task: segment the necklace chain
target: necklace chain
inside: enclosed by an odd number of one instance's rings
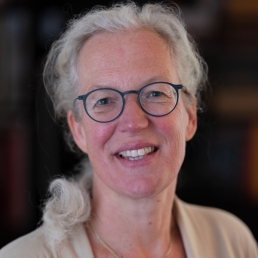
[[[90,221],[87,223],[94,235],[95,235],[97,239],[104,248],[112,254],[114,258],[120,258],[122,257],[115,253],[115,252],[102,238],[98,235],[91,222]],[[162,258],[166,258],[170,253],[172,251],[172,247],[173,241],[171,240],[169,244],[168,248],[165,254]]]

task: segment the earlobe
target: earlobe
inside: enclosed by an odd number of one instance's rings
[[[185,104],[187,105],[186,110],[188,114],[188,122],[186,130],[186,141],[187,141],[191,140],[195,133],[197,129],[197,103],[196,98],[194,98],[191,104]]]
[[[76,120],[72,112],[73,111],[68,111],[67,116],[67,121],[74,140],[77,146],[85,153],[87,153],[87,144],[85,132],[82,124],[81,121],[76,121]]]

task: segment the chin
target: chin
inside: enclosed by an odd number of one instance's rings
[[[161,192],[169,186],[167,185],[163,185],[159,183],[159,180],[142,179],[138,179],[128,183],[122,189],[125,194],[133,199],[139,199],[151,197]]]

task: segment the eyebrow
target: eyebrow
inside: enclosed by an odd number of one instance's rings
[[[141,83],[139,83],[139,89],[144,86],[154,82],[162,82],[166,81],[167,82],[171,82],[161,78],[161,76],[154,76],[150,78],[146,80],[145,80]],[[108,86],[108,85],[95,84],[95,85],[90,86],[87,90],[87,92],[89,92],[96,89],[106,88],[117,89],[117,87]]]
[[[84,87],[82,90],[81,92],[80,90],[80,94],[85,94],[85,91],[87,93],[94,90],[104,88],[113,88],[109,86],[100,85],[97,84],[90,86],[86,91]],[[85,87],[87,85],[86,83]]]

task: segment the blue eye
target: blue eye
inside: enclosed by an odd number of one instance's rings
[[[89,107],[92,111],[93,109],[95,113],[104,113],[109,112],[113,110],[117,109],[118,106],[120,106],[120,102],[117,101],[117,100],[110,97],[103,97],[105,98],[101,98],[93,102],[91,108],[89,105]]]
[[[158,97],[162,95],[163,95],[163,93],[158,91],[154,91],[149,94],[150,97]]]
[[[104,99],[100,99],[94,104],[97,105],[105,105],[110,103],[111,102],[109,98],[102,98]]]

